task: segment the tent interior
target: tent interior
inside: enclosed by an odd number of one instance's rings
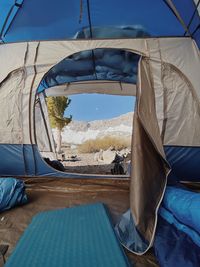
[[[200,158],[200,55],[199,51],[200,41],[200,1],[184,0],[184,5],[177,0],[136,0],[116,1],[60,0],[60,6],[49,0],[40,1],[10,0],[0,2],[0,10],[3,10],[0,20],[0,194],[0,263],[12,257],[21,235],[38,212],[91,203],[102,202],[108,206],[118,239],[123,246],[131,265],[138,267],[175,267],[198,267],[200,260],[200,242],[199,213],[200,197],[199,192],[200,170],[199,166]],[[78,94],[85,92],[132,96],[136,96],[136,105],[133,124],[131,174],[127,176],[95,175],[61,172],[54,169],[43,160],[40,154],[44,152],[53,158],[55,153],[45,98],[51,96]],[[18,194],[19,184],[11,185],[12,193],[6,186],[6,181],[10,182],[10,176],[24,182],[20,193],[29,196],[24,203]],[[18,206],[10,210],[13,195]],[[1,206],[6,203],[6,207]]]
[[[90,41],[92,50],[95,51],[96,47],[103,47],[107,44],[109,46],[120,47],[126,43],[126,50],[128,51],[135,46],[131,51],[142,51],[142,56],[138,64],[138,77],[137,91],[133,83],[129,89],[129,83],[121,83],[123,87],[125,85],[125,90],[133,90],[133,94],[137,93],[137,102],[136,115],[134,118],[134,126],[133,145],[138,144],[133,151],[133,169],[132,176],[137,177],[146,176],[144,183],[140,178],[139,181],[124,179],[110,179],[113,177],[106,177],[82,176],[74,174],[65,174],[68,179],[62,179],[64,173],[53,171],[48,167],[45,169],[40,165],[41,159],[38,164],[39,153],[33,153],[33,157],[36,156],[33,162],[35,164],[32,170],[28,164],[28,170],[34,172],[25,178],[22,177],[27,175],[18,174],[25,181],[31,202],[26,206],[28,210],[30,205],[34,206],[30,208],[31,212],[26,217],[22,228],[16,230],[16,223],[14,228],[10,227],[6,220],[3,219],[2,235],[4,241],[8,229],[12,235],[12,230],[16,233],[16,241],[24,228],[34,214],[41,210],[52,209],[50,200],[48,199],[56,193],[57,199],[53,197],[56,207],[64,207],[86,202],[88,203],[98,201],[102,197],[100,193],[95,193],[96,189],[101,191],[99,187],[103,189],[103,194],[106,200],[108,193],[111,202],[108,205],[113,213],[115,222],[118,221],[118,226],[121,230],[121,223],[125,227],[125,231],[134,232],[134,225],[128,221],[128,225],[126,225],[127,219],[125,221],[123,216],[119,223],[119,214],[126,211],[128,207],[126,200],[130,193],[132,197],[137,198],[135,183],[140,184],[140,189],[143,194],[144,207],[147,209],[140,217],[143,221],[144,214],[148,214],[149,207],[149,191],[150,186],[152,191],[158,193],[152,198],[151,207],[152,213],[145,219],[149,222],[155,224],[154,210],[157,209],[157,200],[162,198],[163,191],[166,187],[166,177],[169,172],[169,167],[173,168],[168,180],[176,184],[178,180],[188,180],[188,175],[198,182],[199,168],[190,169],[186,166],[182,165],[185,157],[188,163],[190,158],[195,158],[198,163],[196,151],[199,153],[198,142],[199,138],[198,131],[198,124],[194,123],[199,120],[199,104],[194,93],[191,89],[191,85],[185,75],[180,73],[175,66],[178,65],[183,71],[188,70],[189,66],[194,66],[193,71],[189,71],[189,76],[193,81],[193,85],[197,89],[198,80],[196,73],[198,71],[199,59],[197,56],[197,49],[193,41],[187,38],[180,39],[178,38],[172,39],[160,38],[159,43],[160,47],[156,53],[153,47],[158,44],[158,40],[144,39],[128,39],[121,44],[117,40],[113,40],[111,45],[109,40],[103,43]],[[174,82],[172,86],[172,92],[165,101],[170,104],[170,110],[165,110],[165,115],[170,126],[169,128],[161,116],[157,123],[159,113],[163,110],[158,108],[156,117],[155,100],[153,90],[160,89],[160,82],[155,80],[159,78],[161,69],[163,72],[163,81],[166,87],[171,84],[171,75],[174,75]],[[32,76],[33,80],[36,80],[36,75],[40,75],[36,85],[34,90],[35,94],[33,94],[33,87],[31,94],[24,93],[23,97],[27,103],[27,95],[31,106],[30,110],[32,115],[27,118],[34,118],[35,99],[38,94],[38,88],[40,88],[39,94],[44,98],[44,94],[40,84],[43,77],[49,72],[44,70]],[[129,237],[124,239],[123,232],[119,231],[123,236],[119,235],[123,244],[130,250],[135,250],[142,254],[151,246],[151,236],[147,235],[147,238],[150,238],[147,244],[140,240],[138,244],[143,244],[139,247],[135,247],[135,245],[127,246],[126,243],[130,243]],[[176,63],[174,55],[182,53],[179,48],[183,40],[185,45],[184,49],[190,52],[190,57],[181,57],[184,64],[180,64],[178,59]],[[151,253],[143,258],[132,256],[135,262],[146,261],[150,264],[157,264],[155,259]],[[36,151],[33,139],[32,144],[28,145],[24,144],[23,156],[27,165],[28,152],[26,155],[26,147],[33,149],[32,152]],[[68,86],[64,83],[44,90],[47,92],[50,90],[68,90]],[[179,164],[169,165],[167,160],[171,160],[168,150],[173,152],[171,158],[179,161]],[[148,58],[144,56],[146,41],[151,48],[146,51],[153,55]],[[15,72],[7,80],[11,79],[10,88],[12,92],[13,76],[18,79],[19,71]],[[58,43],[56,41],[50,51],[54,51],[56,46],[60,48],[64,45],[64,42]],[[8,93],[9,83],[5,80],[2,84],[2,88],[6,88],[6,94],[10,97]],[[24,206],[13,210],[17,219],[19,215],[18,211],[24,210]],[[9,237],[6,242],[10,245],[11,250],[15,244],[13,237],[11,241]],[[17,167],[15,167],[12,169],[6,169],[10,175],[12,170],[17,178]],[[31,138],[34,138],[34,120],[31,125],[29,120],[27,123],[32,126]],[[51,64],[52,68],[47,64],[46,69],[52,71],[54,66],[59,66],[60,63],[55,64]],[[79,86],[77,88],[85,88],[85,83],[80,84],[78,83],[71,83]],[[178,124],[179,120],[185,122],[186,114],[189,119],[189,123],[182,123]],[[66,198],[70,197],[68,204],[59,202]],[[11,210],[3,214],[10,220]],[[82,47],[81,51],[85,50],[83,46],[88,46],[88,42],[82,42]],[[41,42],[40,45],[45,45],[44,50],[45,52],[49,44],[48,41],[46,44]],[[174,153],[180,152],[180,143],[181,145],[181,157],[175,156]],[[133,199],[131,202],[133,211],[135,207],[134,206],[137,201]],[[171,133],[169,131],[174,131],[174,127],[178,127],[179,131]],[[184,102],[180,105],[179,97],[183,97]],[[78,197],[77,195],[73,201],[72,194],[78,192]],[[21,43],[22,48],[22,52],[28,48]],[[26,139],[27,129],[23,128],[24,136]],[[66,58],[66,51],[62,51],[62,57]],[[183,154],[182,149],[190,151],[190,153]],[[115,191],[117,195],[117,199],[112,199]],[[171,49],[176,50],[173,56],[171,53]],[[146,199],[144,197],[144,192],[148,192]],[[95,90],[99,90],[99,87],[92,86]],[[193,135],[184,135],[189,131]],[[12,151],[13,147],[19,145],[11,145],[12,149],[7,152]],[[122,191],[122,199],[118,194]],[[118,81],[113,84],[120,86]],[[62,49],[56,49],[59,54]],[[46,59],[49,60],[49,50]],[[154,87],[152,87],[152,78],[154,81]],[[196,144],[189,147],[187,144]],[[166,157],[163,148],[163,143],[166,153]],[[30,79],[28,87],[32,84]],[[162,62],[159,60],[162,54]],[[19,164],[23,164],[24,161],[20,161]],[[184,172],[184,176],[178,174]],[[87,196],[87,193],[88,187],[90,188]],[[56,62],[63,62],[61,59]],[[30,96],[33,101],[30,103]],[[182,113],[184,104],[184,114]],[[191,152],[195,150],[195,155]],[[124,203],[122,208],[120,203]],[[77,43],[74,43],[75,49]],[[40,51],[33,49],[38,53]],[[41,55],[44,55],[41,49]],[[21,80],[18,84],[21,86]],[[14,48],[13,54],[16,53]],[[192,103],[192,112],[191,109],[191,101]],[[37,169],[40,173],[35,172]],[[26,68],[30,68],[29,64]],[[184,167],[187,171],[183,171]],[[158,182],[151,183],[156,180]],[[7,46],[2,46],[7,49]],[[99,81],[96,82],[99,86]],[[160,127],[159,122],[162,122]],[[35,177],[40,175],[40,178]],[[140,126],[142,122],[143,127]],[[46,204],[44,206],[43,200]],[[148,203],[147,207],[145,203]],[[152,231],[152,225],[150,227]],[[75,55],[76,53],[71,53]],[[37,68],[39,69],[39,64]],[[181,161],[181,166],[179,165]],[[37,197],[35,198],[35,193]]]

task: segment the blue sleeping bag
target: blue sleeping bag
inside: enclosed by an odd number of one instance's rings
[[[168,186],[166,190],[164,198],[161,206],[159,210],[158,223],[155,237],[154,246],[156,256],[159,262],[160,267],[187,267],[200,267],[200,193],[196,193],[182,188],[176,187]]]
[[[200,235],[200,193],[198,193],[179,188],[169,186],[166,191],[165,198],[164,196],[163,203],[163,207],[165,208],[173,214],[179,221],[184,223],[184,224],[192,229],[195,229]]]
[[[25,186],[23,181],[17,179],[11,178],[0,178],[0,212],[7,210],[17,205],[19,205],[27,203],[27,196],[25,192]]]

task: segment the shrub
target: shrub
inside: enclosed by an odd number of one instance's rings
[[[102,150],[106,150],[111,147],[116,150],[121,150],[125,148],[127,148],[131,146],[131,138],[127,137],[118,137],[110,136],[106,136],[102,138],[98,138],[94,140],[89,140],[80,145],[78,149],[79,151],[79,153],[94,153],[100,151],[102,148]]]

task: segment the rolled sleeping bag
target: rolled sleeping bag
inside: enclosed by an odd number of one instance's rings
[[[25,192],[25,186],[23,181],[13,178],[0,178],[0,212],[7,210],[15,206],[27,203],[27,196]]]
[[[183,224],[188,226],[196,231],[200,234],[200,193],[193,192],[185,189],[171,186],[168,186],[162,203],[162,206],[175,216],[175,218]]]
[[[166,190],[164,198],[158,213],[158,222],[155,236],[154,245],[154,250],[160,267],[181,267],[185,266],[190,267],[199,267],[200,259],[200,224],[199,226],[200,218],[200,194],[195,192],[190,191],[176,186],[168,186]]]

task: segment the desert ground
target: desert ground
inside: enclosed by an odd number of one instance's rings
[[[111,173],[111,169],[115,168],[114,167],[114,163],[110,163],[106,162],[103,160],[99,160],[97,161],[95,157],[96,157],[97,153],[80,153],[77,148],[72,149],[68,147],[65,146],[61,149],[63,150],[63,154],[65,158],[62,162],[65,168],[66,172],[78,173],[85,174],[98,174],[105,175],[103,174],[110,175]],[[128,160],[122,162],[122,166],[126,175],[127,173],[129,163],[127,162],[130,160],[126,159]],[[62,160],[62,156],[60,154],[58,159]]]

